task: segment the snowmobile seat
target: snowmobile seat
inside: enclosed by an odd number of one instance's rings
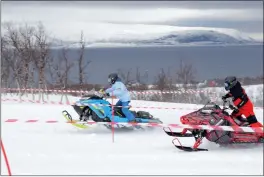
[[[234,121],[240,126],[249,126],[249,124],[247,120],[245,118],[241,117],[242,118],[234,118]]]

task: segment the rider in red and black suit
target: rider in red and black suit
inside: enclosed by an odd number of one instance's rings
[[[253,104],[247,95],[245,91],[242,87],[239,81],[237,81],[236,77],[232,76],[233,77],[227,77],[225,80],[225,90],[230,92],[221,98],[225,101],[227,98],[232,97],[233,97],[233,102],[236,107],[232,113],[231,116],[241,119],[242,117],[240,116],[244,115],[246,118],[251,127],[263,127],[263,125],[259,122],[258,121],[255,115],[253,108]]]

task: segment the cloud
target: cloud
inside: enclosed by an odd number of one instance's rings
[[[43,6],[39,6],[38,7],[36,3],[34,6],[20,6],[12,5],[14,6],[6,5],[8,6],[3,5],[3,14],[2,18],[5,19],[27,20],[31,21],[38,20],[49,21],[47,20],[66,21],[71,21],[76,20],[78,21],[115,22],[142,23],[159,22],[171,20],[194,19],[198,18],[203,19],[213,19],[217,20],[222,19],[228,21],[236,21],[259,20],[263,20],[263,9],[217,9],[216,7],[212,9],[193,9],[181,8],[167,7],[162,8],[158,7],[154,8],[148,7],[139,9],[130,7],[129,9],[123,9],[119,7],[87,7],[73,6],[71,7],[67,5],[65,6],[48,6],[48,4]]]
[[[248,33],[248,35],[257,41],[263,42],[263,33]]]
[[[155,23],[149,23],[152,24],[168,25],[175,26],[182,26],[195,27],[193,26],[200,27],[216,27],[223,28],[221,27],[229,28],[233,28],[238,29],[244,32],[262,32],[263,30],[263,21],[261,20],[240,21],[228,21],[221,19],[207,19],[198,18],[194,19],[190,19],[174,20],[166,21]]]
[[[208,26],[213,27],[230,27],[241,30],[249,27],[248,23],[253,21],[260,24],[253,27],[256,31],[249,31],[252,33],[262,33],[263,27],[263,13],[262,2],[248,2],[244,1],[234,2],[221,2],[217,1],[211,2],[194,2],[190,3],[189,1],[169,2],[165,1],[143,2],[123,1],[125,2],[76,2],[72,1],[64,2],[10,2],[4,1],[2,5],[2,21],[25,22],[33,24],[40,21],[56,36],[67,36],[70,38],[79,35],[81,30],[85,30],[86,36],[93,39],[99,36],[111,36],[111,34],[123,33],[122,30],[130,30],[123,26],[129,24],[132,29],[132,24],[136,25],[140,24],[149,25],[153,24],[158,25],[173,25],[202,26],[206,26],[206,21]],[[155,29],[148,29],[154,32]],[[196,22],[201,22],[200,25]],[[103,34],[98,34],[100,32]]]
[[[20,6],[42,6],[57,7],[61,6],[66,7],[88,8],[101,7],[99,8],[106,7],[111,8],[115,7],[120,8],[138,8],[136,9],[145,8],[162,8],[167,7],[171,8],[204,9],[216,9],[214,8],[221,9],[260,9],[264,6],[262,1],[12,1],[8,2],[6,1],[1,2],[6,5],[13,6],[13,5]]]

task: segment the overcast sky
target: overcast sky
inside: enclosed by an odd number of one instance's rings
[[[137,1],[133,2],[129,1],[117,2],[91,2],[87,1],[77,2],[72,1],[58,2],[36,2],[26,2],[4,1],[2,4],[2,22],[6,21],[35,23],[41,20],[49,31],[55,36],[61,38],[69,38],[74,41],[83,29],[86,37],[95,39],[104,33],[110,36],[116,31],[120,30],[124,30],[124,25],[130,28],[134,25],[156,25],[154,26],[149,26],[149,30],[157,25],[162,26],[177,26],[200,27],[208,27],[231,28],[236,29],[258,39],[263,38],[263,1],[242,1],[238,2],[222,1],[224,2],[216,1],[207,2],[195,1],[174,1],[166,2],[162,1],[144,2]]]

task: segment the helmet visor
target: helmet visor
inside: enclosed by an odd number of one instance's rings
[[[224,84],[225,88],[225,90],[229,90],[230,85],[229,84],[225,82]]]
[[[108,82],[111,83],[111,78],[108,78]]]

